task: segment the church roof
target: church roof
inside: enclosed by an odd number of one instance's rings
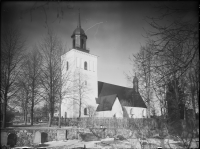
[[[79,26],[74,30],[74,31],[71,37],[75,36],[76,35],[82,35],[86,37],[87,39],[87,37],[83,29]]]
[[[87,37],[84,31],[81,27],[80,13],[80,9],[79,11],[78,24],[77,28],[75,29],[71,37],[73,38],[75,35],[81,35],[86,37],[87,39]]]
[[[112,109],[112,107],[114,103],[117,96],[117,94],[112,94],[114,95],[103,96],[98,98],[100,102],[98,106],[96,111],[111,111]]]
[[[147,108],[139,92],[136,92],[131,88],[124,87],[107,83],[98,81],[98,99],[96,99],[97,103],[100,103],[101,101],[101,97],[106,96],[117,94],[118,97],[121,104],[123,104],[123,106],[136,107],[138,107]]]

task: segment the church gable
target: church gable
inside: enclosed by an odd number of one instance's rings
[[[100,102],[100,104],[98,106],[96,111],[111,111],[114,103],[117,95],[115,93],[114,95],[104,96],[103,96],[99,98]]]

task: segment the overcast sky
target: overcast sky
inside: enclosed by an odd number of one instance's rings
[[[171,2],[173,1],[162,2],[154,1],[156,2],[137,1],[133,2],[129,1],[125,2],[121,1],[113,2],[88,2],[90,1],[82,2],[54,2],[50,1],[47,5],[45,2],[11,2],[3,3],[1,10],[2,14],[1,20],[2,24],[2,29],[8,25],[12,25],[21,28],[24,36],[27,40],[28,47],[30,47],[48,32],[45,26],[45,21],[47,16],[47,25],[54,30],[54,32],[58,34],[67,45],[67,49],[72,47],[71,35],[77,26],[78,16],[78,8],[80,8],[81,14],[81,25],[85,32],[88,38],[87,41],[87,46],[90,50],[90,53],[98,56],[98,81],[101,81],[122,86],[129,86],[124,73],[131,71],[131,67],[129,57],[140,50],[141,45],[145,45],[145,39],[143,36],[145,33],[144,29],[150,29],[148,23],[145,21],[147,16],[151,17],[155,17],[160,14],[154,7],[163,4],[183,8],[195,5],[190,2]],[[46,11],[46,17],[43,9],[42,5],[44,5]]]

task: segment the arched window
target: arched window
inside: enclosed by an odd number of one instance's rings
[[[84,65],[84,69],[87,70],[87,62],[85,60]]]
[[[133,118],[134,113],[133,112],[133,108],[131,108],[130,111],[130,117]]]
[[[130,111],[130,114],[133,114],[133,109],[131,107]]]
[[[69,68],[69,64],[67,60],[66,69],[67,71]]]
[[[85,81],[85,85],[87,85],[87,81]]]
[[[88,113],[87,108],[84,108],[84,115],[88,115]]]
[[[143,108],[142,112],[142,116],[144,119],[145,115],[145,112]]]

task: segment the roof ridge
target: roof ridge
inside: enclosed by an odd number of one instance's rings
[[[133,89],[128,87],[118,85],[105,82],[99,81],[97,82],[102,82],[102,83],[111,85],[115,86],[124,87],[122,88]]]
[[[108,95],[102,96],[100,98],[104,97],[111,96],[115,95],[118,96],[118,94],[112,94]]]

